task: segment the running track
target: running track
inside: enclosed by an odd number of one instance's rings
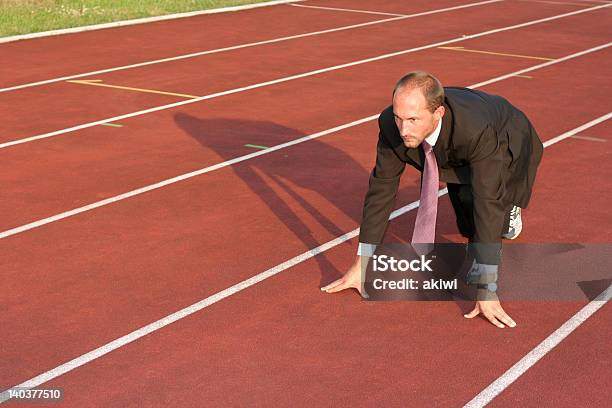
[[[330,405],[459,406],[467,403],[589,302],[515,302],[504,304],[519,326],[499,331],[481,319],[466,322],[460,314],[469,306],[451,302],[361,303],[354,292],[323,296],[317,288],[342,274],[354,255],[356,240],[351,238],[237,293],[121,347],[58,375],[63,364],[358,228],[376,137],[376,120],[368,120],[388,104],[391,84],[406,71],[418,68],[435,72],[445,84],[472,86],[505,96],[527,113],[545,141],[608,114],[612,110],[608,91],[612,10],[603,2],[498,1],[469,5],[463,2],[416,2],[323,0],[302,2],[298,5],[370,10],[390,15],[285,5],[3,44],[0,51],[10,62],[0,67],[1,121],[0,273],[5,287],[0,305],[1,343],[0,388],[20,384],[46,372],[50,377],[40,387],[63,387],[66,406]],[[610,120],[604,120],[547,148],[519,242],[611,242],[609,203],[611,165]],[[491,406],[601,406],[609,397],[610,306],[606,305],[491,402]],[[438,231],[440,240],[459,241],[447,196],[442,198]],[[407,169],[397,199],[398,209],[418,199],[418,175]],[[386,240],[405,241],[416,213],[409,211],[392,221]],[[66,80],[100,80],[109,85],[168,92],[207,99],[96,86]],[[200,169],[207,172],[121,198],[123,194]],[[322,136],[269,152],[244,145],[276,146],[323,131]],[[111,68],[195,53],[200,55],[115,70]],[[545,64],[518,77],[505,75]],[[439,47],[462,47],[487,53],[462,51]],[[240,157],[242,162],[210,168]],[[323,132],[348,123],[345,129]]]

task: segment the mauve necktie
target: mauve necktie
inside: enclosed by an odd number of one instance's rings
[[[421,186],[420,202],[418,210],[412,239],[412,243],[434,243],[436,222],[438,198],[439,174],[436,159],[431,145],[424,140],[422,144],[425,154],[425,161]]]

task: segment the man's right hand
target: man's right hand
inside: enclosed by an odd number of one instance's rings
[[[367,298],[368,296],[363,287],[361,276],[362,274],[362,261],[366,263],[368,258],[358,255],[354,263],[344,275],[343,277],[321,288],[322,291],[329,293],[333,293],[351,288],[357,289],[361,296]]]

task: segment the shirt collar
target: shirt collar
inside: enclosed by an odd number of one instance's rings
[[[440,134],[442,122],[442,121],[441,117],[437,125],[435,130],[425,139],[427,143],[433,147],[437,141]]]

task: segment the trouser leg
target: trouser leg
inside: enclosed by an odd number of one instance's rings
[[[461,235],[470,240],[474,235],[475,230],[473,208],[473,197],[471,185],[465,184],[455,184],[449,183],[447,186],[450,199],[455,213],[457,226]],[[506,211],[502,231],[500,231],[500,236],[508,230],[510,217],[510,212],[513,206],[510,206]]]
[[[475,234],[473,197],[471,185],[449,184],[447,186],[451,202],[455,213],[457,226],[461,235],[471,241],[466,247],[466,256],[461,266],[460,273],[468,284],[477,287],[478,284],[487,285],[491,283],[495,283],[497,279],[497,267],[492,265],[499,265],[499,253],[497,245],[475,243],[471,242]],[[475,293],[470,293],[469,296],[473,296],[475,300],[487,300],[496,299],[494,288],[492,292],[482,289],[475,289]]]
[[[474,232],[473,203],[473,198],[470,185],[454,184],[449,183],[447,186],[450,199],[455,213],[457,226],[461,235],[469,239],[473,238]]]

